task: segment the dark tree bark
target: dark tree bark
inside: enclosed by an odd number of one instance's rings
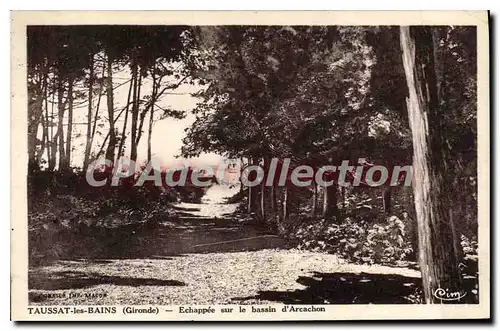
[[[261,220],[264,222],[266,220],[265,201],[265,187],[264,183],[261,183],[260,186],[260,214]]]
[[[36,148],[37,142],[37,138],[39,126],[43,118],[43,101],[46,93],[47,85],[47,68],[45,64],[42,64],[42,71],[39,76],[39,82],[35,88],[34,95],[35,93],[35,101],[29,102],[28,119],[28,168],[30,172],[39,169],[37,150]]]
[[[106,88],[108,116],[109,126],[109,141],[105,156],[106,159],[114,163],[116,143],[116,135],[114,117],[114,98],[113,81],[113,77],[112,68],[113,60],[112,56],[108,54],[107,63],[107,81]]]
[[[323,197],[323,216],[325,217],[329,217],[337,215],[338,211],[337,202],[337,187],[335,183],[334,184],[324,188]]]
[[[346,188],[342,186],[340,189],[341,193],[341,210],[345,210],[346,206]]]
[[[434,296],[435,291],[440,288],[449,291],[461,291],[461,276],[459,270],[459,253],[456,248],[453,222],[446,184],[446,164],[443,154],[443,141],[440,131],[442,120],[437,93],[432,30],[427,27],[400,27],[400,39],[402,50],[404,67],[409,93],[407,100],[407,108],[413,143],[413,173],[414,177],[413,188],[418,228],[419,248],[419,259],[422,277],[425,299],[427,303],[437,303],[441,301]]]
[[[255,210],[255,196],[256,198],[255,192],[255,188],[253,187],[249,187],[247,188],[248,192],[248,197],[247,212],[250,213],[254,212]]]
[[[68,94],[67,98],[68,106],[68,121],[67,126],[66,149],[66,153],[65,164],[64,169],[69,171],[71,162],[71,149],[72,139],[73,117],[73,84],[74,82],[72,78],[68,82]]]
[[[48,168],[49,172],[54,170],[56,166],[57,144],[57,135],[58,134],[54,135],[54,123],[55,115],[54,111],[55,97],[55,92],[54,90],[52,95],[51,114],[50,136],[50,147],[49,145],[50,152],[49,157]]]
[[[252,213],[256,211],[257,199],[257,187],[250,187],[250,186],[246,189],[248,189],[248,200],[247,209],[248,213]],[[248,158],[249,162],[249,166],[254,164],[254,159],[252,158]]]
[[[265,179],[261,181],[260,188],[260,209],[261,215],[260,215],[263,222],[265,222],[266,218],[266,194]],[[265,172],[267,172],[267,168],[269,165],[268,158],[263,158],[263,162],[262,167],[263,168]]]
[[[151,108],[150,112],[150,116],[148,126],[148,132],[147,151],[147,156],[148,162],[150,162],[152,157],[152,132],[154,116],[154,104]]]
[[[59,171],[64,171],[66,161],[64,141],[64,137],[63,122],[65,110],[65,104],[63,99],[64,97],[64,83],[62,77],[58,77],[58,129],[56,134],[58,137],[59,161],[59,166],[58,164]]]
[[[93,96],[94,72],[94,63],[93,59],[94,57],[93,53],[90,57],[90,63],[89,67],[90,71],[89,77],[88,100],[87,124],[86,141],[84,158],[83,169],[86,170],[89,164],[92,140],[92,126]]]
[[[390,216],[392,212],[392,202],[391,204],[392,196],[392,187],[390,186],[383,188],[382,199],[383,197],[383,207],[385,216]]]
[[[283,204],[282,208],[283,212],[282,217],[283,221],[285,221],[288,219],[289,205],[289,198],[288,196],[289,194],[287,186],[284,187],[283,198]]]
[[[269,196],[270,200],[270,219],[272,224],[277,224],[276,219],[277,204],[276,197],[276,188],[274,184],[270,187],[270,192]]]
[[[44,81],[45,86],[43,95],[44,101],[44,105],[41,123],[42,123],[43,133],[41,152],[40,152],[42,156],[45,150],[47,151],[47,160],[51,159],[50,158],[50,150],[51,138],[49,135],[49,128],[50,122],[49,124],[48,105],[48,83],[47,81],[48,77],[45,77],[45,83]]]
[[[138,67],[135,63],[132,68],[132,76],[134,81],[133,96],[132,116],[131,131],[131,148],[130,159],[136,162],[137,158],[137,131],[139,110],[140,88],[142,75],[138,71]]]
[[[102,84],[102,80],[99,89],[100,93],[99,93],[95,112],[94,117],[92,129],[90,145],[92,151],[92,147],[97,127],[97,124],[99,117],[100,106],[102,97],[102,93],[101,93],[103,85]],[[106,68],[106,62],[103,63],[102,72],[102,78],[104,79],[105,72]],[[90,160],[89,158],[89,162],[90,164]]]
[[[147,152],[147,157],[149,163],[151,161],[152,153],[152,132],[154,116],[156,97],[157,97],[158,83],[154,72],[154,68],[153,67],[152,73],[153,85],[152,90],[150,110],[150,114],[148,126],[148,131]]]
[[[242,157],[240,157],[240,178],[241,180],[244,168],[244,158]],[[244,189],[244,185],[240,184],[240,193],[243,194]],[[247,204],[248,206],[248,203]]]
[[[120,140],[118,151],[118,157],[121,157],[123,153],[123,150],[126,139],[126,130],[128,122],[128,118],[130,102],[131,94],[134,82],[134,81],[135,80],[131,79],[127,98],[127,102],[125,110],[125,117],[121,135]]]
[[[317,184],[315,180],[312,180],[312,185],[313,191],[312,202],[311,215],[314,219],[315,218],[317,214],[318,196],[318,191]]]

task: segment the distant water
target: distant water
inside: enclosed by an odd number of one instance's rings
[[[240,189],[240,185],[235,186],[231,188],[230,186],[226,185],[219,185],[215,184],[208,189],[205,194],[202,198],[202,203],[225,203],[226,199],[231,197],[238,193]]]
[[[240,186],[230,187],[226,185],[219,185],[215,184],[208,189],[203,197],[200,204],[181,202],[175,205],[182,208],[190,209],[189,213],[194,216],[205,217],[214,217],[221,218],[228,214],[234,213],[238,204],[226,204],[226,199],[233,196],[240,191]]]

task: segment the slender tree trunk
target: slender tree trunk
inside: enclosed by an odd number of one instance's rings
[[[261,218],[264,223],[266,219],[266,212],[265,208],[266,206],[265,202],[266,200],[265,195],[266,191],[265,186],[265,179],[261,181],[260,188],[260,204]],[[267,170],[266,168],[268,165],[267,158],[264,158],[262,167],[266,173]]]
[[[266,218],[265,203],[265,187],[264,183],[261,183],[260,186],[260,216],[263,222],[265,222]]]
[[[250,186],[246,189],[248,189],[248,199],[247,212],[250,213],[254,213],[256,210],[256,205],[257,191],[257,187],[250,187]]]
[[[48,77],[45,77],[45,82],[44,95],[43,100],[44,98],[44,114],[42,114],[42,121],[41,121],[43,128],[43,134],[42,143],[41,154],[42,156],[45,150],[47,151],[47,162],[50,158],[50,145],[51,139],[49,136],[49,131],[48,108],[48,86],[47,88],[48,83],[47,81]]]
[[[151,108],[156,101],[158,97],[157,92],[158,94],[158,91],[153,89],[153,92],[151,96],[151,101],[148,106],[143,109],[140,113],[139,119],[140,117],[139,123],[137,129],[136,145],[139,145],[139,143],[142,137],[143,131],[143,127],[145,120],[146,116],[151,109]],[[140,92],[140,88],[139,86],[139,90]]]
[[[284,187],[283,198],[283,205],[282,209],[283,211],[282,218],[283,216],[283,221],[286,221],[288,218],[289,207],[288,205],[289,201],[288,194],[288,190],[287,186]]]
[[[128,117],[130,102],[131,94],[134,82],[134,81],[135,80],[131,79],[130,85],[127,98],[127,102],[125,110],[125,117],[122,131],[118,150],[118,157],[121,157],[123,154],[123,149],[126,139],[126,130],[128,122]]]
[[[313,192],[312,201],[311,215],[314,219],[316,217],[317,213],[317,206],[318,202],[317,201],[318,193],[317,184],[315,180],[313,180],[312,183]]]
[[[92,146],[96,131],[97,127],[97,123],[99,119],[99,112],[102,98],[102,94],[99,94],[98,99],[97,105],[96,106],[96,110],[94,115],[92,131],[91,138],[91,146]],[[102,89],[102,86],[101,87]],[[92,151],[92,148],[91,149]]]
[[[338,211],[337,202],[337,187],[335,183],[334,184],[327,187],[324,187],[323,198],[323,216],[325,217],[329,217],[337,215]]]
[[[155,119],[153,118],[154,112],[154,105],[151,109],[150,114],[150,116],[148,128],[148,145],[147,152],[148,162],[150,162],[152,157],[152,140],[151,142],[152,134],[153,120]]]
[[[86,143],[85,150],[83,168],[85,172],[89,164],[90,156],[92,141],[92,129],[93,95],[94,71],[94,54],[91,54],[89,69],[90,69],[89,79],[88,98],[87,126],[86,139]]]
[[[254,211],[254,207],[253,202],[254,201],[253,196],[254,196],[253,192],[253,188],[249,186],[248,188],[247,186],[248,193],[247,210],[248,213],[252,213]],[[243,187],[243,184],[242,185]]]
[[[40,124],[42,118],[43,120],[43,103],[45,91],[47,87],[47,70],[45,65],[42,65],[39,84],[36,88],[35,95],[35,101],[29,103],[28,114],[28,168],[30,172],[39,169],[37,150],[36,146],[37,142],[38,131]]]
[[[153,92],[151,98],[151,105],[150,116],[148,126],[148,131],[147,152],[147,157],[149,163],[151,161],[152,153],[151,144],[152,132],[154,116],[154,111],[156,98],[157,86],[156,78],[154,72],[154,68],[153,70],[152,76],[153,82],[153,86],[152,88]]]
[[[240,157],[240,180],[242,177],[244,165],[244,158],[242,157]],[[244,187],[241,183],[240,185],[240,193],[243,194],[244,188]]]
[[[273,224],[273,225],[277,224],[276,219],[277,204],[276,199],[276,188],[274,184],[273,182],[273,184],[270,188],[270,216],[271,224]]]
[[[409,93],[407,101],[408,116],[412,133],[413,149],[413,173],[414,177],[413,188],[418,228],[419,246],[419,259],[422,277],[425,299],[427,303],[437,303],[442,302],[434,295],[439,288],[448,292],[461,291],[461,276],[459,270],[459,253],[456,249],[453,220],[450,216],[451,210],[447,195],[451,193],[446,188],[446,163],[442,152],[443,140],[440,133],[442,118],[439,109],[434,62],[432,30],[428,27],[400,27],[400,39],[403,55],[403,62]]]
[[[130,159],[136,162],[137,158],[137,129],[139,108],[140,88],[140,81],[138,85],[138,68],[135,63],[132,69],[132,74],[134,82],[133,93],[132,121],[131,134],[131,148]],[[139,81],[141,76],[139,75]]]
[[[65,169],[68,170],[70,169],[71,161],[71,153],[72,147],[71,149],[72,138],[73,116],[73,79],[71,78],[68,82],[68,94],[67,98],[68,102],[68,118],[67,131],[66,146],[66,150]]]
[[[340,187],[341,195],[341,210],[344,211],[345,211],[346,207],[346,188],[343,186]]]
[[[392,212],[392,205],[391,201],[392,193],[392,187],[390,186],[388,186],[383,189],[382,197],[383,199],[383,205],[384,213],[386,217],[390,216]]]
[[[101,80],[101,82],[99,88],[99,93],[97,102],[96,109],[94,116],[92,131],[90,145],[91,146],[90,150],[92,151],[92,147],[97,127],[97,123],[99,118],[99,113],[102,96],[102,89],[103,85]],[[102,72],[102,78],[104,79],[106,67],[106,62],[103,63]],[[90,160],[89,158],[89,162],[90,164]]]
[[[107,107],[108,111],[109,131],[109,141],[105,156],[105,158],[113,163],[115,158],[116,139],[116,135],[114,119],[114,101],[113,78],[112,68],[113,58],[108,53],[107,64],[107,82],[106,86],[107,90]]]
[[[56,165],[57,143],[57,135],[54,135],[54,123],[55,115],[54,111],[55,97],[55,92],[54,90],[52,95],[51,114],[51,118],[50,135],[51,139],[50,140],[50,146],[49,167],[48,171],[54,171]]]
[[[248,187],[248,202],[247,209],[248,213],[251,213],[256,212],[257,198],[257,187],[255,186],[253,187]],[[248,159],[249,161],[249,165],[254,165],[255,161],[253,158],[249,157]]]
[[[59,77],[58,84],[58,128],[57,132],[58,138],[59,160],[59,165],[58,167],[59,171],[64,171],[66,162],[65,163],[66,158],[65,154],[64,137],[63,122],[65,110],[65,104],[63,99],[64,95],[64,84],[61,77]]]

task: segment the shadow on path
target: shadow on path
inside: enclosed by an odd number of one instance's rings
[[[190,215],[193,208],[176,208],[180,213],[175,217],[157,222],[147,222],[121,225],[113,228],[93,225],[74,229],[60,228],[55,232],[47,233],[37,237],[30,238],[30,244],[37,248],[36,252],[30,258],[30,267],[45,265],[58,260],[94,260],[98,263],[106,263],[105,261],[116,259],[169,259],[173,256],[191,253],[213,253],[234,252],[278,248],[283,248],[287,245],[283,239],[270,233],[268,229],[262,228],[241,219],[236,215],[227,215],[222,218]]]
[[[252,297],[238,298],[233,298],[234,301],[238,301],[242,303],[247,300],[262,300],[279,302],[287,304],[383,304],[396,304],[415,303],[412,301],[421,290],[421,278],[406,277],[399,275],[373,274],[363,273],[359,274],[345,273],[324,273],[314,272],[312,277],[305,276],[301,276],[296,280],[300,284],[306,286],[305,289],[290,291],[260,291],[258,295]]]
[[[62,272],[40,273],[30,273],[28,282],[30,289],[39,290],[54,290],[77,289],[87,288],[103,284],[109,284],[121,286],[132,286],[136,287],[141,286],[186,286],[184,282],[173,280],[167,280],[148,278],[135,278],[115,276],[108,276],[95,273],[87,273],[75,271],[60,271]]]

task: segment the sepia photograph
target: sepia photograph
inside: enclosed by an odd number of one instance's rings
[[[120,318],[120,314],[146,319],[155,314],[166,320],[207,318],[236,313],[236,319],[306,319],[336,319],[329,307],[390,307],[380,317],[397,318],[391,307],[407,311],[417,307],[479,307],[474,317],[489,318],[489,189],[483,185],[489,166],[488,13],[474,12],[481,24],[447,22],[445,11],[439,24],[371,23],[314,22],[278,20],[220,23],[176,19],[134,24],[100,20],[59,24],[57,20],[24,25],[17,49],[24,75],[17,75],[20,110],[12,108],[12,120],[23,124],[17,132],[25,138],[12,153],[21,155],[13,170],[24,174],[18,186],[20,217],[12,217],[13,239],[20,249],[12,248],[13,269],[23,273],[18,287],[26,290],[12,294],[22,302],[22,318],[41,319],[67,315]],[[481,59],[478,44],[486,39]],[[433,318],[461,318],[445,314]]]

